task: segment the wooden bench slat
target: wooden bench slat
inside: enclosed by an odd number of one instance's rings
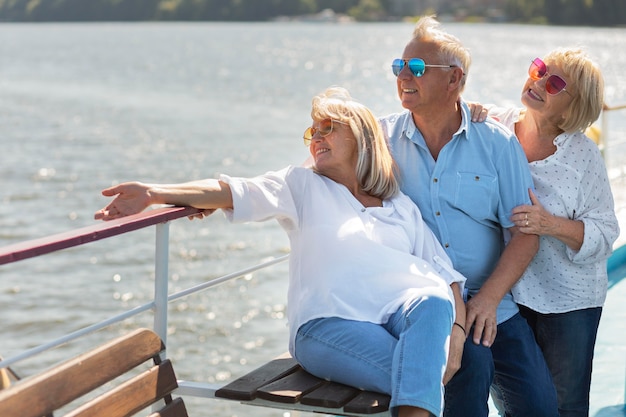
[[[110,342],[91,351],[76,357],[40,374],[25,379],[7,389],[0,391],[0,416],[39,417],[46,414],[51,410],[55,410],[111,380],[125,373],[159,353],[164,348],[160,339],[152,330],[140,329],[117,340]],[[23,406],[28,403],[28,407]]]
[[[290,374],[269,384],[265,385],[257,390],[257,397],[264,399],[284,403],[295,403],[299,401],[301,397],[326,383],[326,381],[316,377],[299,368],[297,371]]]
[[[353,387],[338,383],[332,382],[328,382],[317,389],[303,396],[300,401],[303,404],[319,407],[332,408],[341,408],[351,400],[357,396],[361,391]]]
[[[168,359],[161,363],[121,384],[107,393],[97,397],[69,413],[64,417],[98,417],[102,416],[113,417],[129,417],[168,395],[178,387],[172,364]]]
[[[384,394],[367,391],[361,391],[358,395],[344,406],[344,411],[349,413],[366,414],[371,414],[383,412],[389,410],[390,396]]]
[[[215,392],[215,396],[217,397],[242,401],[250,401],[256,398],[257,390],[261,387],[276,380],[292,373],[300,368],[299,364],[287,353],[276,358],[257,369],[243,376],[219,389]]]
[[[338,414],[365,415],[385,413],[389,410],[390,399],[388,395],[365,391],[339,383],[326,381],[308,374],[287,352],[279,357],[221,388],[214,393],[216,397],[246,402],[251,405],[255,405],[255,401],[262,401],[258,405],[268,406],[267,402],[276,403],[277,408],[286,408],[283,404],[295,404],[299,403],[303,406],[311,407],[317,412],[324,413],[326,409],[332,409],[330,414]]]
[[[176,417],[187,416],[187,412],[186,407],[182,399],[183,398],[175,398],[172,402],[168,404],[162,409],[149,415],[148,417]]]

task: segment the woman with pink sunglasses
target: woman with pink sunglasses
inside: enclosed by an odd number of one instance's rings
[[[563,49],[552,50],[544,59],[535,58],[531,63],[521,96],[522,108],[500,108],[487,105],[488,114],[510,128],[516,135],[528,159],[536,190],[529,192],[533,204],[515,207],[511,218],[523,233],[540,235],[540,248],[524,275],[512,290],[514,298],[531,327],[542,350],[556,386],[561,417],[587,417],[589,413],[589,394],[595,341],[608,284],[606,261],[612,252],[612,246],[619,235],[619,226],[615,215],[613,198],[603,158],[596,144],[583,133],[599,116],[603,105],[604,82],[600,69],[581,49]]]

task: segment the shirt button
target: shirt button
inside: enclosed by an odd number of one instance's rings
[[[434,183],[437,183],[438,181],[437,177],[436,179],[435,177],[433,180]]]
[[[434,214],[436,214],[436,216],[440,216],[442,214],[438,211]]]
[[[449,246],[449,243],[447,243],[443,246],[445,246],[445,248],[449,248],[450,244]]]

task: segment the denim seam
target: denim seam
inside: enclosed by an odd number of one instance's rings
[[[504,409],[505,415],[509,415],[507,411],[507,410],[511,410],[511,405],[507,398],[506,390],[500,389],[498,389],[498,394],[500,397],[500,401],[501,399]],[[494,375],[494,377],[493,381],[496,386],[500,387],[501,383],[500,383],[498,375]]]
[[[398,336],[398,346],[395,348],[398,349],[398,355],[399,363],[404,363],[405,344],[404,340],[401,336],[402,332]],[[395,383],[393,384],[394,388],[394,396],[392,397],[397,397],[400,392],[399,388],[401,379],[402,379],[402,374],[403,368],[399,366],[396,374]],[[409,328],[411,324],[410,315],[410,311],[404,318],[405,323],[404,328],[405,329]]]

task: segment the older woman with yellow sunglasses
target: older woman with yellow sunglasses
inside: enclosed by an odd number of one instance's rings
[[[503,108],[485,106],[490,115],[514,131],[527,156],[536,189],[535,193],[529,191],[533,204],[515,207],[512,219],[523,233],[540,235],[540,248],[521,279],[512,290],[514,298],[532,328],[546,360],[556,386],[561,417],[589,416],[589,395],[594,347],[601,314],[607,291],[607,276],[606,261],[612,252],[612,246],[619,235],[619,226],[615,215],[613,198],[603,158],[596,144],[583,133],[599,116],[602,109],[604,85],[600,68],[580,49],[561,49],[550,52],[544,59],[536,58],[531,63],[521,97],[523,108]]]
[[[140,212],[151,204],[175,204],[211,210],[221,208],[232,221],[262,221],[275,218],[289,235],[291,246],[289,273],[288,316],[290,331],[289,350],[305,369],[318,377],[391,395],[392,414],[403,417],[441,415],[443,399],[443,384],[459,367],[461,363],[448,363],[449,339],[452,331],[464,332],[465,312],[461,294],[465,278],[453,269],[446,253],[422,219],[420,212],[410,199],[399,191],[392,161],[379,122],[366,107],[354,101],[344,89],[332,88],[313,99],[312,113],[313,125],[305,131],[304,138],[314,160],[313,169],[293,166],[253,178],[236,178],[224,175],[217,179],[178,184],[155,185],[132,182],[108,188],[102,193],[115,199],[96,214],[96,218],[111,219]],[[456,351],[451,358],[462,356]]]

